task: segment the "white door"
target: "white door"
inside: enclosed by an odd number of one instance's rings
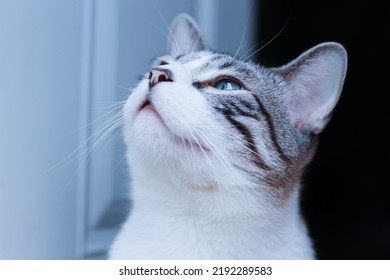
[[[78,111],[80,107],[81,59],[82,18],[83,6],[82,1],[10,1],[1,0],[0,5],[0,259],[46,259],[59,258],[63,259],[74,258],[76,241],[75,228],[77,181],[68,181],[76,169],[76,162],[46,174],[45,171],[59,159],[64,157],[76,147],[79,140],[77,134],[68,133],[79,127],[80,117]]]

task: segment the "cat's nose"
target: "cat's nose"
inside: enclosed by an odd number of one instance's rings
[[[173,76],[172,72],[168,69],[158,68],[153,68],[149,73],[149,87],[151,88],[157,84],[157,83],[164,82],[172,82],[173,80]]]

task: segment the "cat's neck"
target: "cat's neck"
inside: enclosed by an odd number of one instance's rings
[[[247,219],[252,219],[261,220],[264,227],[270,219],[274,224],[275,218],[284,219],[286,212],[295,214],[298,210],[298,191],[291,194],[291,196],[284,201],[280,201],[275,194],[278,190],[269,190],[268,186],[257,185],[250,182],[243,182],[239,185],[232,184],[230,185],[207,184],[203,186],[194,186],[178,183],[162,177],[151,176],[150,173],[144,176],[133,176],[133,185],[132,196],[133,200],[137,202],[137,207],[143,207],[144,204],[149,210],[169,215],[188,216],[189,214],[213,221],[225,222],[231,222],[235,220],[244,222]]]
[[[149,258],[162,259],[166,258],[187,259],[235,259],[246,258],[259,259],[264,258],[281,259],[298,258],[305,259],[314,257],[306,231],[298,210],[298,192],[294,192],[286,203],[278,208],[270,208],[266,199],[262,200],[260,192],[257,200],[253,198],[253,194],[246,196],[236,190],[222,192],[219,188],[194,192],[184,191],[178,191],[178,186],[167,185],[167,181],[156,180],[149,176],[142,179],[135,177],[133,183],[133,196],[135,203],[130,217],[118,239],[127,241],[117,243],[122,245],[113,247],[114,257],[121,258],[121,252],[133,252],[132,258]],[[149,244],[146,248],[143,244]]]
[[[118,258],[161,259],[267,259],[309,259],[314,257],[306,231],[305,227],[301,220],[297,205],[298,193],[294,193],[289,201],[277,211],[263,205],[257,201],[248,199],[234,191],[222,193],[216,190],[190,195],[183,192],[171,191],[178,186],[165,185],[149,177],[146,181],[134,177],[133,188],[133,195],[135,203],[130,216],[112,249],[111,258]]]

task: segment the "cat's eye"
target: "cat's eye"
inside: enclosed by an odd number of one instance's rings
[[[222,90],[241,90],[243,89],[242,85],[235,81],[230,79],[224,79],[217,81],[213,86],[214,88]]]
[[[159,64],[161,66],[166,65],[169,63],[165,61],[161,61]]]

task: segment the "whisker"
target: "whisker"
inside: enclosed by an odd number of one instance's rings
[[[123,124],[123,121],[120,121],[117,123],[112,127],[106,131],[100,136],[98,138],[86,151],[84,154],[84,157],[79,165],[78,169],[76,171],[73,175],[69,180],[67,185],[66,185],[67,187],[76,176],[77,176],[81,169],[82,168],[92,152],[100,142],[107,137],[114,131]]]
[[[178,43],[176,38],[171,30],[170,26],[168,24],[164,18],[163,17],[161,13],[157,8],[155,5],[154,7],[160,18],[163,23],[167,29],[169,34],[170,35],[166,37],[172,45],[174,49],[174,52],[177,56],[179,53]]]
[[[240,43],[238,48],[236,52],[233,57],[233,61],[236,58],[242,46],[245,36],[247,29],[249,18],[248,16],[246,19],[246,21],[243,34],[242,35]]]
[[[103,134],[95,141],[93,145],[90,146],[88,154],[106,137],[111,133],[114,131],[124,123],[124,120],[120,120],[112,126],[110,128],[103,132]]]
[[[122,110],[120,110],[112,115],[112,116],[105,121],[104,122],[95,132],[83,141],[77,148],[64,158],[62,160],[55,164],[51,167],[44,171],[44,173],[48,173],[54,169],[64,165],[69,164],[75,160],[77,160],[79,152],[87,147],[91,140],[95,138],[98,134],[102,133],[109,128],[113,126],[111,125],[115,123],[117,124],[119,123],[123,124],[123,121]],[[84,127],[92,126],[91,125],[104,117],[105,116],[102,116],[88,124]],[[109,113],[112,113],[117,110],[122,109],[122,104],[119,104],[118,107],[110,111]],[[82,129],[81,127],[79,130]]]
[[[211,150],[211,151],[216,157],[221,164],[223,166],[228,170],[230,170],[230,172],[234,172],[234,171],[231,167],[231,165],[228,165],[229,160],[226,159],[224,155],[222,155],[219,149],[212,148],[215,147],[219,147],[210,139],[212,138],[208,137],[198,130],[194,130],[201,139]]]
[[[89,123],[82,126],[78,128],[67,133],[66,135],[71,134],[72,134],[86,128],[91,126],[97,122],[112,114],[116,111],[120,110],[119,114],[120,113],[122,112],[123,106],[121,105],[124,105],[126,101],[123,101],[119,102],[114,102],[114,104],[101,108],[96,107],[93,109],[100,109],[98,110],[104,109],[108,109],[114,107],[113,109],[112,109],[108,112],[100,116],[94,120]],[[116,113],[118,113],[117,111]]]
[[[291,13],[280,31],[270,40],[264,45],[262,46],[250,55],[245,58],[241,59],[244,61],[246,61],[260,51],[274,41],[285,29],[291,17]]]
[[[264,40],[262,40],[258,42],[244,53],[242,56],[243,57],[245,57],[249,55],[249,56],[252,55],[252,51],[257,48],[260,44],[264,42]],[[243,58],[242,61],[244,61]]]
[[[66,190],[74,179],[79,174],[81,170],[85,165],[90,155],[97,145],[99,143],[119,127],[123,125],[124,121],[124,119],[122,118],[112,126],[108,129],[101,135],[98,138],[93,144],[89,146],[89,147],[83,154],[83,158],[79,159],[80,163],[79,161],[78,167],[74,173],[69,179],[67,183],[64,187],[64,190]],[[85,142],[89,142],[92,138],[96,137],[98,133],[95,133],[95,134],[89,137],[88,138]],[[84,147],[86,143],[84,143],[78,147],[77,151]],[[51,168],[52,169],[59,166],[64,160],[63,160]],[[99,129],[99,134],[103,130],[107,128],[107,125],[105,125],[104,128]],[[71,161],[78,159],[77,158],[77,156],[76,158]],[[114,119],[113,122],[115,121]]]
[[[161,27],[156,24],[152,23],[152,25],[160,31],[170,43],[174,48],[174,53],[177,54],[178,52],[177,42],[176,39],[171,31],[169,31],[169,34],[164,31]],[[170,33],[171,35],[171,36],[169,35]]]
[[[213,147],[217,147],[214,145],[210,145],[210,144],[199,130],[197,129],[192,130],[194,128],[190,129],[186,129],[185,132],[189,134],[191,138],[192,141],[187,141],[189,140],[182,137],[180,137],[181,140],[183,145],[185,145],[189,142],[192,152],[196,152],[194,147],[193,146],[192,142],[193,140],[195,142],[201,151],[204,157],[207,161],[208,162],[208,166],[212,168],[214,172],[214,174],[217,174],[216,170],[214,166],[208,153],[204,150],[203,146],[199,143],[198,136],[202,142],[205,143],[212,153],[216,155],[217,153]],[[187,162],[191,163],[191,162],[186,149]],[[184,127],[190,127],[190,126],[187,122],[187,125],[184,125]],[[192,165],[194,171],[196,171],[194,165]],[[225,163],[226,161],[221,160],[222,163]],[[185,120],[181,120],[184,121],[185,123]]]

